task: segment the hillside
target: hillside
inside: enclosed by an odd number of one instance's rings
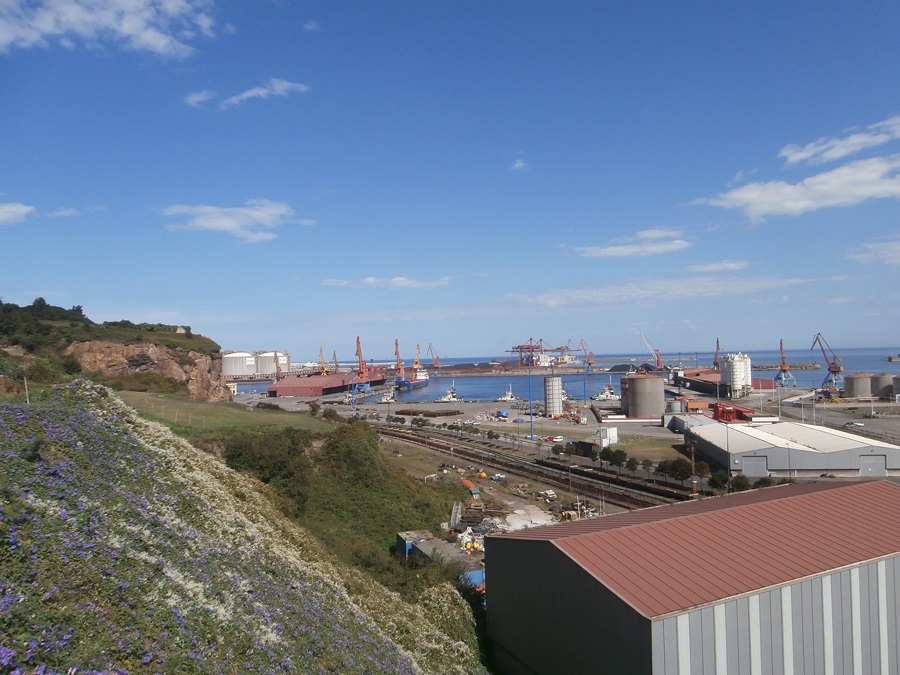
[[[105,388],[79,381],[55,389],[33,405],[0,404],[0,673],[15,670],[54,672],[118,669],[131,672],[469,673],[482,672],[476,641],[453,638],[447,633],[475,635],[471,611],[453,587],[432,588],[413,605],[355,570],[336,564],[316,539],[281,515],[261,483],[233,471],[157,424],[142,419]]]

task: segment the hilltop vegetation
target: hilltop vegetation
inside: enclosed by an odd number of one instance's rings
[[[22,307],[0,301],[0,347],[16,347],[22,356],[17,358],[0,350],[0,374],[13,379],[25,375],[32,381],[50,383],[67,381],[81,374],[79,363],[73,357],[63,355],[63,350],[73,342],[105,341],[128,345],[148,342],[184,352],[192,351],[208,355],[219,354],[220,346],[208,338],[193,334],[189,326],[178,326],[153,323],[133,323],[126,320],[96,324],[85,315],[80,305],[67,309],[50,305],[42,298],[38,298],[30,305]]]
[[[426,526],[440,511],[432,506],[452,495],[428,494],[375,459],[377,444],[363,424],[340,425],[329,437],[309,430],[281,430],[282,439],[251,431],[226,437],[228,462],[257,477],[243,476],[158,424],[144,420],[104,388],[80,381],[50,390],[37,403],[0,403],[0,671],[66,672],[69,668],[142,672],[471,673],[482,671],[471,610],[457,591],[438,574],[428,571],[425,583],[397,582],[403,596],[391,591],[362,569],[386,566],[401,580],[399,561],[378,557],[395,530]],[[367,531],[378,544],[353,545]],[[321,526],[319,539],[297,523]],[[339,558],[356,556],[361,565],[349,568]],[[395,510],[382,508],[390,500],[398,503]],[[303,480],[295,489],[289,477]]]

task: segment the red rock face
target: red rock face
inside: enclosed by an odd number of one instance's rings
[[[222,375],[222,362],[220,354],[213,356],[193,351],[186,354],[161,346],[149,343],[129,345],[107,342],[75,342],[65,350],[65,354],[74,356],[85,372],[99,372],[106,376],[114,378],[142,372],[150,372],[185,383],[192,399],[207,401],[231,401],[231,394]]]

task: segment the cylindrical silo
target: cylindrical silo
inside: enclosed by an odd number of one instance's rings
[[[279,372],[285,373],[290,370],[290,357],[288,353],[279,351],[271,351],[267,352],[258,352],[256,355],[256,373],[262,375],[273,375]]]
[[[894,375],[893,378],[893,396],[900,396],[900,375]]]
[[[256,361],[254,356],[247,352],[228,352],[223,355],[222,371],[223,377],[248,377],[254,375],[256,371]]]
[[[626,416],[632,418],[655,418],[661,416],[665,411],[664,379],[652,375],[640,374],[622,378],[623,385],[622,390],[627,393],[627,398],[623,395]]]
[[[752,392],[752,369],[749,355],[738,353],[725,354],[720,361],[721,377],[721,382],[732,398],[738,398]]]
[[[872,397],[872,375],[868,373],[854,373],[845,376],[844,381],[844,387],[845,397],[849,398]]]
[[[544,382],[544,393],[546,412],[546,416],[551,418],[561,416],[563,412],[562,380],[561,377],[554,376],[552,377],[545,377]]]
[[[871,384],[872,395],[881,398],[888,398],[892,395],[893,389],[893,375],[888,373],[872,374]]]

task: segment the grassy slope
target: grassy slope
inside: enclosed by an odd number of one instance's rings
[[[414,607],[353,570],[332,563],[315,539],[283,518],[253,481],[239,475],[155,423],[143,420],[105,390],[76,383],[31,406],[0,404],[0,668],[16,665],[31,670],[41,663],[62,673],[71,666],[96,669],[124,668],[132,672],[401,672],[468,673],[480,670],[477,652],[465,642],[448,638],[440,620],[458,626],[472,620],[467,606],[451,588],[429,594]]]

